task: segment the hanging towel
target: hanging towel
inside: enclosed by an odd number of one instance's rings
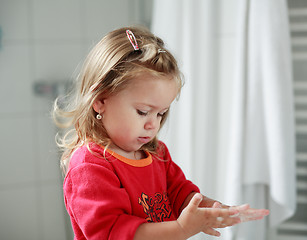
[[[236,73],[232,90],[233,100],[231,105],[232,113],[230,124],[231,136],[228,154],[228,187],[226,191],[226,198],[230,204],[236,204],[247,202],[253,207],[260,208],[269,208],[271,212],[268,219],[269,226],[274,227],[290,217],[294,214],[296,203],[295,160],[295,134],[292,69],[291,49],[287,7],[285,0],[240,0],[241,11],[238,22],[239,31],[237,52]],[[257,221],[239,226],[229,239],[237,239],[260,240],[265,238],[266,221]]]

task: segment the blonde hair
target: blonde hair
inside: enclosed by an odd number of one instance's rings
[[[96,119],[97,114],[92,107],[95,100],[99,97],[107,97],[120,91],[126,87],[133,78],[145,72],[150,74],[172,78],[178,85],[178,94],[182,86],[181,74],[178,68],[176,60],[170,52],[164,48],[164,42],[145,28],[141,27],[130,27],[115,30],[106,35],[90,52],[85,61],[78,77],[73,98],[69,100],[64,108],[58,106],[63,104],[57,99],[54,104],[53,115],[55,122],[58,127],[68,129],[63,136],[57,135],[57,145],[64,150],[61,159],[63,169],[67,168],[70,157],[74,150],[85,144],[88,146],[89,142],[94,142],[103,146],[108,146],[111,141],[101,121]],[[139,46],[140,50],[135,51],[126,34],[127,29],[132,31]],[[157,138],[144,145],[141,149],[155,153],[157,146]],[[167,114],[161,119],[161,128],[167,117]]]

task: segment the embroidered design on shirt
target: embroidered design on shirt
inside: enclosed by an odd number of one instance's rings
[[[157,193],[152,197],[150,197],[144,193],[142,193],[140,198],[138,200],[140,205],[142,205],[144,212],[149,216],[145,219],[149,222],[163,222],[165,219],[170,218],[172,211],[171,209],[169,200],[166,192],[164,193]]]

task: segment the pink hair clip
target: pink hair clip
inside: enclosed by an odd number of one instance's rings
[[[135,51],[136,51],[140,50],[136,39],[132,31],[128,29],[127,31],[126,29],[126,32],[127,36]]]

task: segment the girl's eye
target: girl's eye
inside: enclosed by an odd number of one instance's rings
[[[168,111],[162,113],[158,113],[158,117],[163,117],[167,112]]]
[[[137,110],[137,113],[142,116],[146,116],[148,113],[149,112],[145,111]]]

